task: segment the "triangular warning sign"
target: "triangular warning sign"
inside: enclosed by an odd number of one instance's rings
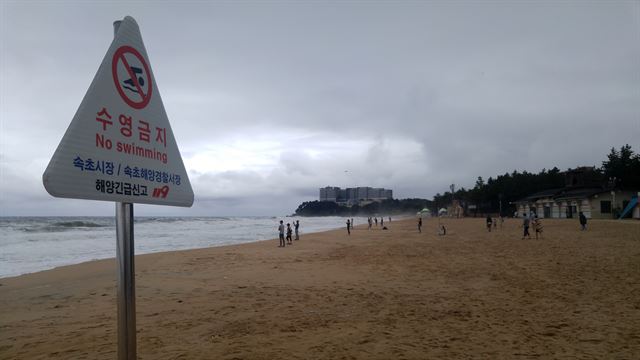
[[[194,195],[181,156],[164,108],[137,23],[130,17],[125,17],[98,70],[96,75],[43,175],[44,186],[51,195],[59,197],[179,206],[192,206]]]

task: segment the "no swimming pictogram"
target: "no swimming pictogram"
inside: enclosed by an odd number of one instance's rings
[[[142,55],[134,48],[130,46],[122,46],[115,51],[112,61],[112,72],[115,85],[122,99],[130,106],[135,109],[141,109],[147,106],[152,96],[152,84],[151,75],[147,63]]]

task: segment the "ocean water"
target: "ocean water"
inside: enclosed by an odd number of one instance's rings
[[[0,278],[20,275],[88,261],[115,257],[116,241],[115,217],[1,217],[0,222]],[[301,241],[305,234],[338,228],[346,226],[346,218],[336,217],[302,217],[298,218],[282,217],[135,217],[134,222],[135,255],[150,253],[220,246],[252,242],[269,239],[278,238],[277,228],[281,219],[286,223],[291,223],[295,220],[300,220]],[[356,224],[366,223],[366,218],[356,218]]]

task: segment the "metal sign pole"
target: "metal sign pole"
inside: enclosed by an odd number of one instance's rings
[[[136,321],[135,298],[135,274],[134,259],[133,204],[117,202],[116,207],[117,253],[118,277],[117,297],[118,319],[118,360],[132,360],[136,359]]]
[[[116,202],[117,257],[118,274],[117,289],[117,310],[118,354],[118,360],[136,360],[136,320],[135,297],[135,277],[134,254],[134,220],[133,203]],[[122,21],[116,21],[113,23],[114,31],[114,39]]]

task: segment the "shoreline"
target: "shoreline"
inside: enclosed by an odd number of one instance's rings
[[[151,254],[168,253],[179,251],[185,251],[219,247],[240,245],[264,241],[277,240],[277,229],[274,231],[276,237],[258,240],[253,239],[236,243],[224,243],[219,245],[201,246],[191,247],[191,248],[168,250],[164,249],[157,251],[145,252],[134,255],[137,257]],[[58,268],[89,263],[94,261],[115,260],[115,249],[112,255],[79,261],[81,262],[72,262],[60,265],[34,271],[30,271],[15,275],[5,276],[0,276],[0,283],[5,279],[17,277],[30,274],[34,274],[46,271],[54,270]],[[311,232],[304,232],[304,226],[301,232],[301,236],[322,232],[336,230],[344,228],[344,224],[336,224],[335,227],[313,230],[313,225]],[[113,219],[113,216],[90,216],[56,217],[47,216],[45,217],[27,217],[30,218],[59,218],[80,219],[82,220],[94,218]],[[233,217],[220,216],[218,217],[163,217],[168,219],[177,218],[185,218],[200,219],[204,218],[221,219],[229,219]],[[277,217],[265,216],[260,216],[256,217],[250,216],[248,217],[235,217],[238,218],[258,218],[281,219]],[[283,220],[295,218],[303,219],[306,217],[295,217],[283,216]],[[334,217],[338,218],[347,219],[347,217],[328,216],[320,218],[330,218]],[[144,220],[147,218],[153,219],[159,217],[153,216],[140,217]],[[115,245],[116,239],[115,228],[112,239]],[[408,218],[406,217],[398,217],[398,221]],[[19,219],[25,217],[14,217]],[[311,218],[318,218],[320,217],[308,217]],[[4,217],[7,218],[15,218],[13,217]]]
[[[139,254],[135,254],[135,258],[143,257],[153,255],[169,255],[173,253],[196,251],[217,248],[234,247],[263,242],[278,241],[278,238],[271,238],[273,239],[255,240],[234,244],[224,244],[216,246],[201,247],[175,250],[164,250],[155,252],[151,252]],[[68,264],[38,271],[25,273],[13,276],[4,277],[0,277],[0,285],[4,279],[12,279],[24,276],[39,274],[59,269],[90,264],[96,262],[113,261],[117,260],[115,255],[112,257],[94,259],[77,263]],[[339,230],[337,229],[322,230],[305,234],[308,235]],[[114,233],[114,242],[116,241]]]
[[[270,239],[256,240],[234,244],[225,244],[221,245],[186,249],[161,251],[139,254],[135,254],[136,259],[143,257],[156,255],[160,256],[165,255],[170,255],[176,253],[185,253],[210,249],[228,248],[241,247],[247,245],[269,242],[278,242],[278,237],[270,238]],[[115,262],[116,258],[114,255],[113,257],[103,258],[84,261],[83,262],[57,266],[53,268],[6,277],[0,277],[0,284],[7,279],[16,279],[24,276],[35,275],[72,267],[86,265],[99,262]],[[306,233],[301,233],[301,237],[316,234],[326,233],[335,231],[339,231],[343,228],[340,227],[331,229],[322,230]],[[364,227],[364,225],[358,225],[355,227]],[[114,233],[114,242],[116,237]],[[401,221],[402,219],[397,220]]]
[[[6,218],[2,220],[4,241],[0,245],[0,279],[18,276],[86,262],[115,258],[116,252],[116,239],[115,218],[111,217],[84,217],[62,218],[58,217],[30,218]],[[135,218],[135,255],[240,244],[272,239],[277,236],[277,225],[275,217],[162,217]],[[309,218],[302,220],[301,234],[341,228],[342,218]],[[51,250],[44,250],[47,246],[52,246]]]

